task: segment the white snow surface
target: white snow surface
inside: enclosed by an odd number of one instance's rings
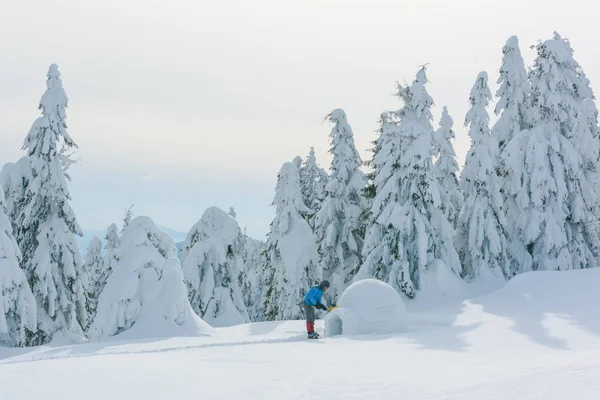
[[[364,279],[354,283],[345,290],[339,300],[338,307],[328,314],[325,318],[325,336],[330,336],[354,334],[385,334],[403,332],[408,324],[408,317],[406,309],[400,295],[389,285],[377,279]]]
[[[0,400],[39,399],[171,399],[199,397],[203,399],[319,399],[510,400],[596,400],[600,391],[600,322],[598,318],[600,269],[532,272],[519,275],[495,292],[459,303],[447,303],[441,308],[412,313],[408,302],[410,325],[405,333],[385,335],[353,335],[306,341],[303,321],[253,323],[217,329],[212,336],[95,343],[60,347],[44,346],[31,349],[0,348]],[[317,320],[317,330],[322,331],[323,321]]]

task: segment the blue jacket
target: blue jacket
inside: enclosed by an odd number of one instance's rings
[[[315,306],[316,304],[321,302],[322,294],[323,294],[323,290],[316,286],[314,286],[309,290],[305,296],[305,304],[309,306]]]

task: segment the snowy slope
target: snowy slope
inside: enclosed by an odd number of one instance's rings
[[[25,349],[0,349],[0,399],[58,398],[63,399],[170,399],[198,397],[205,399],[376,399],[446,400],[597,399],[600,388],[600,320],[597,316],[600,300],[597,284],[600,280],[600,269],[577,271],[530,273],[519,276],[496,292],[440,309],[409,314],[411,325],[406,333],[397,335],[337,337],[311,341],[305,340],[302,321],[256,323],[218,329],[211,336]],[[317,328],[322,331],[322,321],[318,321]]]

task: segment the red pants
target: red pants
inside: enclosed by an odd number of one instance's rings
[[[313,333],[314,331],[314,322],[309,322],[307,321],[306,323],[307,333]]]

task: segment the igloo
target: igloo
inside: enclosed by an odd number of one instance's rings
[[[408,324],[408,317],[406,309],[400,296],[390,285],[375,279],[365,279],[354,283],[344,291],[338,302],[338,308],[336,308],[325,317],[325,337],[340,335],[365,334],[384,334],[395,333],[404,331]]]

